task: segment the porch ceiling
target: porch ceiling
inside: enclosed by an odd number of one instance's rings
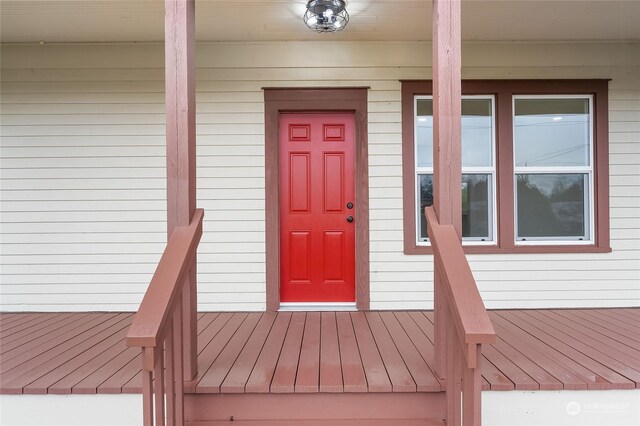
[[[268,41],[281,40],[408,41],[429,40],[431,36],[431,0],[350,0],[347,5],[352,18],[346,30],[336,34],[316,34],[306,29],[301,19],[306,0],[196,0],[196,17],[197,39],[201,41]],[[488,41],[591,40],[640,40],[640,1],[545,0],[464,0],[463,5],[463,39]],[[163,0],[0,0],[1,24],[0,38],[2,42],[138,42],[159,41],[163,39]]]

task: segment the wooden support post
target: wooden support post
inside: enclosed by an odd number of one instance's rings
[[[433,50],[432,62],[433,76],[433,124],[434,174],[433,178],[434,208],[440,224],[452,224],[461,237],[461,81],[461,0],[434,0],[432,4]],[[436,265],[434,273],[435,357],[436,373],[444,378],[446,341],[446,319],[443,314],[443,306],[445,302],[440,284],[442,271]]]
[[[176,226],[188,226],[194,214],[196,205],[196,151],[195,126],[195,0],[165,0],[165,53],[166,131],[167,191],[167,222],[169,239]],[[189,379],[195,377],[197,370],[197,331],[196,326],[197,310],[196,261],[195,258],[183,288],[184,366],[185,377]]]

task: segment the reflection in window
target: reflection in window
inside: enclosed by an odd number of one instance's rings
[[[585,208],[586,202],[586,190],[588,186],[588,176],[584,174],[518,174],[517,179],[517,238],[524,240],[535,238],[562,238],[589,239]]]
[[[495,177],[494,154],[494,128],[493,97],[485,96],[471,96],[462,98],[462,236],[464,240],[484,241],[493,242],[495,238],[493,230],[494,214],[494,193]],[[416,183],[418,214],[417,240],[424,243],[428,241],[424,207],[433,204],[433,103],[431,97],[416,97],[415,112],[415,131]]]
[[[589,99],[546,99],[515,99],[515,107],[514,129],[516,166],[522,167],[589,166],[590,127],[589,121]]]
[[[492,196],[490,175],[482,174],[462,174],[462,237],[468,240],[471,239],[481,241],[487,241],[491,239],[491,233],[492,225],[490,213]],[[427,227],[426,220],[424,216],[424,208],[433,205],[433,175],[430,174],[426,175],[419,175],[420,187],[420,199],[418,216],[421,220],[420,229],[420,241],[427,241]]]
[[[516,240],[520,242],[547,240],[590,240],[592,171],[591,150],[592,129],[591,118],[591,96],[546,97],[542,96],[516,96],[514,100],[514,138],[516,217]]]

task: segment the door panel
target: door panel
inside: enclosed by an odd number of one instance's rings
[[[281,114],[279,120],[280,166],[280,216],[281,302],[355,302],[355,218],[355,208],[347,208],[347,203],[355,203],[355,122],[352,114]],[[351,222],[346,219],[350,216],[354,218]]]

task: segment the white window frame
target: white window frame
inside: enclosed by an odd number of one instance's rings
[[[488,207],[490,216],[489,227],[490,239],[469,238],[469,237],[462,238],[462,245],[493,246],[497,246],[498,237],[497,200],[496,130],[496,102],[495,95],[463,95],[461,99],[478,99],[491,100],[492,135],[491,148],[491,155],[492,167],[466,167],[462,166],[462,174],[480,174],[489,175],[491,180],[490,190],[488,195],[491,199]],[[414,124],[413,122],[414,142],[414,210],[417,212],[420,205],[420,187],[419,176],[422,174],[428,174],[433,175],[433,167],[418,167],[418,144],[417,129],[418,121],[417,106],[418,100],[428,99],[433,100],[433,95],[414,95],[413,108]],[[420,239],[420,225],[421,221],[420,213],[416,216],[414,235],[417,246],[431,246],[429,239],[425,241]]]
[[[513,211],[514,219],[514,242],[516,246],[555,245],[595,245],[595,207],[594,198],[595,194],[594,187],[594,108],[593,95],[584,94],[558,95],[551,94],[545,95],[535,94],[537,95],[512,95],[512,112],[511,116],[513,141],[512,139],[513,155],[514,207]],[[516,166],[515,105],[517,99],[587,99],[589,107],[589,166],[534,167],[521,167]],[[517,174],[587,174],[587,181],[588,187],[585,193],[587,199],[584,208],[585,220],[588,220],[589,238],[571,237],[532,237],[525,240],[518,239],[518,207]]]

